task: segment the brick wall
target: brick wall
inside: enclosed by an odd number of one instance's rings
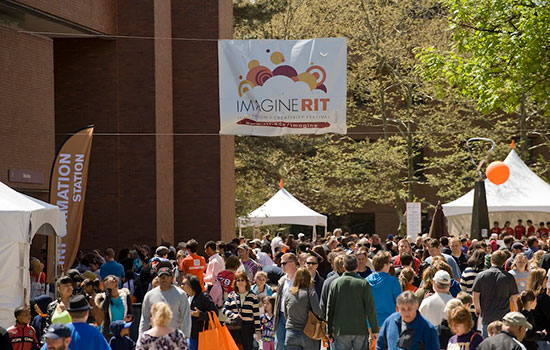
[[[0,140],[0,180],[8,185],[19,189],[38,190],[47,190],[49,186],[49,179],[54,153],[54,110],[52,41],[47,38],[35,35],[20,34],[8,27],[0,26],[0,103],[0,117],[2,128]],[[8,183],[8,170],[13,168],[41,172],[44,176],[44,184]]]
[[[225,181],[233,177],[233,138],[220,141],[219,130],[217,42],[221,32],[232,32],[226,28],[220,28],[220,3],[226,0],[205,2],[197,0],[172,1],[172,33],[175,38],[187,38],[214,39],[210,41],[194,41],[174,40],[172,49],[173,57],[174,131],[178,135],[174,137],[174,188],[175,230],[176,242],[195,237],[202,243],[210,239],[217,240],[223,235],[226,240],[234,230],[234,185],[232,181]],[[224,184],[223,195],[221,188]]]
[[[117,1],[113,0],[45,0],[16,0],[14,1],[54,16],[59,17],[64,19],[95,30],[103,33],[112,34],[116,34],[116,7]]]

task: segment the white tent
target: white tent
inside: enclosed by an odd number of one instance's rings
[[[314,237],[316,234],[315,226],[324,226],[326,232],[327,222],[327,216],[318,213],[306,206],[294,197],[282,187],[277,193],[261,206],[245,217],[239,217],[238,222],[239,230],[243,227],[285,224],[291,224],[312,226]]]
[[[520,158],[513,149],[503,162],[510,168],[510,177],[504,184],[496,185],[485,179],[485,185],[490,224],[497,220],[502,227],[505,221],[515,222],[520,218],[524,222],[530,218],[536,226],[540,222],[550,221],[550,185],[536,175]],[[470,229],[474,193],[474,189],[452,202],[443,205],[445,215],[448,221],[449,234],[469,233]]]
[[[0,182],[0,325],[6,328],[12,325],[14,321],[13,312],[14,308],[29,303],[30,289],[29,261],[30,247],[33,238],[36,233],[47,234],[56,234],[62,237],[66,234],[65,218],[58,207],[20,193]]]

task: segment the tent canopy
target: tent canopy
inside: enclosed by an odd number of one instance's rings
[[[61,237],[65,236],[66,232],[65,220],[58,207],[20,193],[0,182],[0,240],[6,240],[30,243],[35,234],[41,229],[46,232],[54,232]],[[47,227],[50,229],[43,230]]]
[[[261,206],[245,217],[239,217],[239,227],[258,226],[284,224],[291,224],[313,226],[327,226],[327,217],[314,211],[306,206],[294,197],[282,187],[277,193]]]
[[[65,218],[58,207],[20,193],[0,182],[0,326],[6,328],[14,324],[13,310],[17,307],[29,303],[30,279],[29,270],[30,244],[35,233],[56,234],[63,237],[66,233]]]
[[[531,219],[535,224],[541,221],[548,221],[550,210],[550,185],[535,174],[521,159],[515,151],[511,151],[503,162],[510,168],[510,177],[504,184],[496,185],[485,179],[485,185],[490,222],[497,221],[502,225],[506,220],[513,222],[518,219],[526,220]],[[448,220],[450,234],[469,232],[470,228],[474,193],[473,188],[470,192],[451,202],[443,205],[444,213]]]

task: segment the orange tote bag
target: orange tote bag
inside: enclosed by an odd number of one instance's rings
[[[208,329],[203,331],[199,333],[198,344],[198,349],[201,350],[239,350],[239,349],[229,331],[226,326],[222,326],[217,316],[213,311],[208,312],[209,320]]]

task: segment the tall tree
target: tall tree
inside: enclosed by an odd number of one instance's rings
[[[362,0],[285,0],[275,5],[269,0],[235,0],[235,32],[237,38],[276,38],[293,39],[342,36],[348,37],[348,125],[353,128],[348,136],[288,136],[280,138],[236,137],[237,214],[242,215],[259,205],[274,192],[281,176],[285,179],[285,187],[320,212],[342,214],[361,207],[368,201],[393,207],[403,224],[403,209],[406,201],[426,200],[419,194],[431,188],[442,200],[453,199],[471,187],[475,173],[463,146],[468,137],[491,136],[506,146],[513,132],[506,119],[502,120],[495,114],[486,116],[475,110],[469,99],[446,93],[450,86],[427,80],[419,68],[422,62],[414,53],[420,48],[431,47],[440,51],[450,51],[451,44],[445,10],[437,0],[370,1]],[[254,17],[255,11],[261,11],[261,17]],[[253,11],[243,10],[251,7],[257,8]]]
[[[444,78],[461,94],[476,101],[480,110],[486,112],[502,111],[517,114],[520,137],[520,151],[523,157],[527,156],[528,119],[536,120],[538,115],[550,116],[550,17],[550,2],[546,0],[526,1],[485,1],[463,0],[442,0],[448,12],[454,45],[449,51],[443,51],[433,48],[427,49],[421,56],[430,72],[429,77]],[[529,114],[529,110],[537,112]]]

